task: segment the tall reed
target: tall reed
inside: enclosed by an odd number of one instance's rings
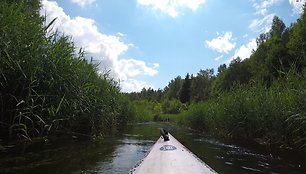
[[[259,141],[262,143],[275,144],[280,146],[305,149],[306,141],[306,106],[306,81],[305,76],[290,75],[285,79],[276,81],[268,88],[260,84],[254,84],[246,87],[240,86],[236,86],[229,92],[219,94],[219,96],[206,102],[192,104],[187,112],[180,115],[180,117],[177,121],[200,131],[207,131],[217,135],[239,139],[251,139]]]
[[[29,140],[34,137],[47,135],[56,132],[68,132],[89,135],[103,135],[122,128],[134,114],[129,100],[122,95],[116,82],[106,74],[102,74],[98,73],[97,66],[86,61],[85,56],[85,52],[82,50],[77,51],[70,37],[57,32],[50,32],[48,29],[56,19],[47,25],[44,25],[44,19],[38,15],[39,6],[34,4],[16,0],[17,1],[5,1],[0,3],[0,101],[0,139],[13,141],[25,139]]]

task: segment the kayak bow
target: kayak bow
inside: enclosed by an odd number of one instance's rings
[[[160,130],[162,136],[158,139],[144,159],[143,159],[137,164],[135,166],[129,173],[132,174],[172,174],[170,173],[177,174],[195,174],[199,173],[212,174],[216,174],[216,172],[184,146],[169,133],[163,129]]]

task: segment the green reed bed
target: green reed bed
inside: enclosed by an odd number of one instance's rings
[[[109,78],[108,74],[102,74],[98,73],[96,65],[89,63],[85,60],[85,54],[83,50],[77,51],[70,37],[61,34],[57,32],[52,32],[48,29],[56,19],[47,25],[44,25],[44,19],[40,17],[38,13],[39,7],[39,1],[30,1],[33,3],[26,3],[17,0],[15,1],[4,1],[0,3],[0,139],[6,142],[26,139],[31,140],[33,137],[44,136],[54,133],[76,133],[80,135],[93,136],[103,135],[122,128],[129,120],[133,113],[131,105],[128,99],[120,93],[120,90],[116,82]]]
[[[147,100],[135,100],[137,101],[133,101],[133,105],[135,110],[135,117],[134,121],[137,122],[146,122],[153,121],[155,116],[158,114],[153,112],[156,104],[158,104]]]
[[[246,87],[238,86],[234,87],[231,91],[222,93],[217,97],[206,102],[191,104],[187,112],[181,114],[177,120],[180,123],[185,124],[197,130],[209,132],[216,135],[238,139],[253,139],[261,143],[272,144],[285,147],[305,149],[306,147],[306,77],[290,75],[287,79],[276,81],[268,88],[259,84]]]

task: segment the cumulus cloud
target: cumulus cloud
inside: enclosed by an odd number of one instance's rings
[[[131,79],[126,79],[128,80],[124,80],[119,83],[123,83],[126,85],[122,86],[122,91],[129,92],[139,92],[144,88],[148,89],[149,88],[153,88],[153,89],[155,88],[151,86],[153,85],[149,85],[147,82],[139,80]]]
[[[235,48],[236,43],[234,42],[233,41],[232,36],[232,32],[225,32],[224,35],[219,35],[219,33],[217,33],[218,37],[217,38],[213,38],[211,41],[207,40],[205,42],[207,47],[217,51],[220,53],[224,53],[228,54],[228,52]]]
[[[141,6],[145,6],[153,8],[154,10],[158,10],[169,15],[170,16],[174,18],[181,14],[182,9],[186,8],[192,10],[192,11],[196,11],[200,6],[200,5],[204,4],[206,0],[137,0],[137,3]]]
[[[80,6],[83,7],[86,5],[92,4],[92,3],[96,1],[97,0],[71,0],[71,2],[75,3]]]
[[[159,66],[159,64],[154,64],[150,67],[143,61],[132,59],[121,59],[115,66],[116,69],[121,71],[121,79],[127,79],[130,77],[134,77],[144,74],[142,75],[154,76],[158,73],[157,69]]]
[[[249,58],[252,53],[252,51],[257,49],[257,46],[256,39],[251,39],[253,40],[250,40],[247,44],[243,45],[238,49],[236,51],[234,55],[231,59],[231,60],[236,58],[239,57],[243,60],[247,58]]]
[[[293,9],[292,8],[293,14],[301,14],[303,11],[303,6],[306,2],[306,0],[289,0],[289,2]]]
[[[273,17],[275,16],[274,12],[273,14],[266,15],[266,16],[260,19],[256,19],[252,20],[251,25],[250,23],[249,28],[253,31],[261,33],[266,32],[268,32],[270,30],[272,23]]]
[[[43,14],[47,14],[47,23],[51,21],[55,18],[57,18],[53,28],[65,34],[72,36],[74,42],[77,48],[84,48],[87,53],[87,56],[95,58],[95,62],[100,64],[100,71],[103,72],[110,70],[111,75],[116,79],[120,80],[122,89],[126,92],[134,91],[134,90],[139,88],[129,88],[130,86],[134,86],[137,84],[140,89],[141,84],[143,87],[150,86],[142,82],[137,83],[137,81],[131,78],[141,75],[145,75],[154,76],[159,72],[157,70],[159,66],[158,64],[149,65],[145,62],[140,60],[132,59],[120,59],[119,56],[128,50],[130,46],[133,46],[133,44],[127,44],[121,41],[121,37],[126,35],[122,33],[118,33],[115,35],[107,35],[99,32],[94,20],[93,19],[85,18],[79,16],[73,18],[66,14],[62,8],[54,1],[41,0],[43,6],[40,13]]]

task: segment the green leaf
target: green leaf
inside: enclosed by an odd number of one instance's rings
[[[65,96],[65,94],[61,99],[61,100],[58,106],[57,105],[56,114],[58,113],[60,109]]]
[[[44,30],[45,30],[45,31],[49,29],[49,27],[53,25],[53,24],[57,19],[57,17],[55,18],[46,26]]]

